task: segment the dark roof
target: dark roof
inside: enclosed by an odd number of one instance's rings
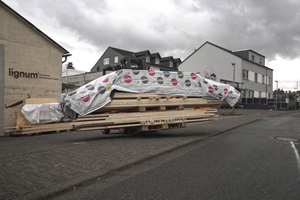
[[[233,50],[232,53],[240,52],[244,52],[249,51],[253,52],[265,58],[265,56],[257,52],[252,50],[253,49],[246,49],[242,50]]]
[[[174,62],[181,62],[181,59],[180,58],[176,58],[175,57]]]
[[[141,56],[142,56],[148,53],[150,56],[151,54],[149,50],[145,50],[143,51],[142,51],[134,53],[134,54],[136,57]]]
[[[161,61],[168,61],[173,60],[175,59],[171,56],[167,56],[169,57],[165,57],[161,58]]]
[[[108,47],[122,55],[126,56],[135,57],[134,53],[129,51],[120,49],[113,47]]]
[[[157,57],[161,58],[160,54],[158,53],[152,53],[151,56],[151,58]]]
[[[34,29],[36,30],[41,34],[48,39],[58,47],[63,50],[63,51],[65,54],[70,53],[67,50],[57,43],[44,33],[36,27],[30,22],[14,10],[2,1],[0,1],[0,5],[1,4],[9,10],[14,14],[19,17],[19,18],[23,20],[28,24]]]

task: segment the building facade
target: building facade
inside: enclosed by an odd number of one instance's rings
[[[235,51],[229,50],[209,42],[206,42],[183,61],[179,67],[179,71],[194,71],[200,73],[203,77],[224,83],[234,85],[241,93],[242,98],[272,98],[273,70],[265,66],[265,56],[262,55],[250,49]]]
[[[0,0],[0,135],[4,135],[6,127],[16,126],[16,110],[21,109],[22,104],[14,106],[17,102],[29,97],[34,98],[57,98],[60,96],[62,88],[62,76],[61,72],[62,68],[62,57],[69,53],[69,52],[55,42],[36,27]]]
[[[181,63],[181,59],[179,58],[174,59],[172,56],[166,57],[161,57],[159,53],[152,53],[148,50],[137,52],[133,52],[116,48],[112,47],[108,47],[107,49],[99,59],[96,63],[91,70],[91,72],[96,72],[103,71],[104,68],[108,66],[116,66],[121,64],[121,60],[125,57],[127,56],[131,58],[144,58],[145,60],[147,69],[157,70],[166,71],[164,70],[173,71],[178,71],[178,67]]]

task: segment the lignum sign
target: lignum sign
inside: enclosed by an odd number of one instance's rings
[[[26,78],[43,79],[54,80],[59,80],[58,78],[54,78],[50,77],[50,75],[43,74],[37,73],[27,72],[15,70],[13,68],[9,68],[9,76],[13,76],[15,78],[23,77]]]

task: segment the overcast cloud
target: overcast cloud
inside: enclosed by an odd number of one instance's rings
[[[67,61],[72,61],[76,69],[89,71],[106,49],[110,46],[132,51],[150,50],[151,53],[158,52],[163,56],[172,56],[183,60],[206,41],[211,42],[222,47],[232,50],[251,49],[266,56],[268,67],[274,69],[274,79],[282,83],[286,81],[294,81],[289,89],[296,88],[295,81],[299,81],[300,67],[300,0],[274,0],[270,1],[258,0],[218,0],[214,1],[208,0],[154,0],[150,1],[134,0],[87,0],[83,1],[75,0],[2,0],[8,5],[69,51],[73,56]]]

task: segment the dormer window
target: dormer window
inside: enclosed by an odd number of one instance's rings
[[[146,56],[146,62],[150,62],[150,57],[148,56]]]
[[[254,55],[251,55],[251,59],[254,63],[255,57]]]
[[[118,60],[118,56],[114,56],[114,63],[118,63],[119,59]]]
[[[159,58],[155,58],[155,64],[159,64],[160,61]]]
[[[173,67],[173,62],[171,60],[169,66],[172,67]]]
[[[109,63],[109,58],[104,58],[103,61],[103,65],[108,65]]]

